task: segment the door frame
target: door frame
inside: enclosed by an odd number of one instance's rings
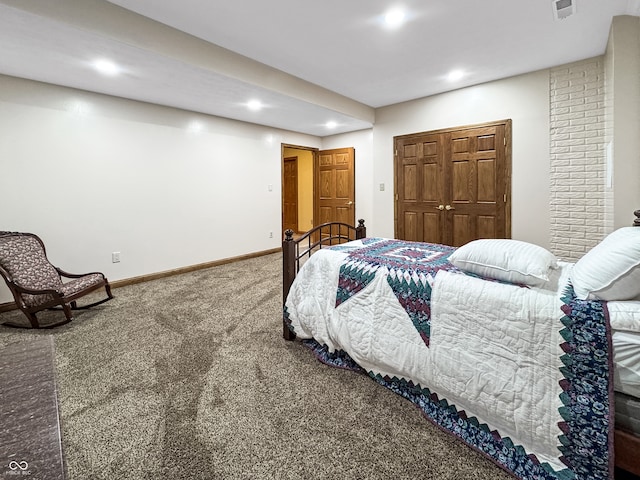
[[[317,175],[317,161],[319,148],[313,147],[290,144],[281,143],[281,227],[280,229],[284,239],[283,225],[284,227],[284,202],[285,198],[284,183],[284,171],[285,149],[292,149],[308,151],[312,152],[313,156],[312,175],[312,212],[313,210],[312,228],[316,225],[315,210],[316,179]],[[300,232],[305,232],[311,229],[309,228],[302,228]]]
[[[505,166],[504,179],[505,183],[504,187],[505,197],[504,201],[505,205],[505,229],[507,238],[511,238],[511,234],[512,226],[511,221],[512,199],[512,119],[504,119],[490,122],[444,128],[422,132],[412,133],[394,136],[393,141],[394,195],[394,237],[398,238],[398,194],[399,190],[398,179],[399,157],[396,148],[398,139],[420,135],[436,135],[470,129],[486,127],[504,126],[504,137],[505,141],[504,146]]]
[[[282,199],[282,226],[283,230],[286,224],[295,225],[292,229],[295,233],[299,233],[299,202],[298,185],[299,181],[298,176],[298,156],[293,156],[283,157],[283,176]],[[285,218],[285,209],[284,207],[286,195],[286,186],[289,185],[293,190],[295,194],[295,218]],[[295,185],[292,186],[290,181],[285,183],[284,166],[289,162],[293,164],[295,171]]]
[[[302,228],[300,233],[305,232],[318,225],[318,206],[316,199],[318,193],[319,163],[319,152],[324,150],[314,147],[296,145],[292,144],[281,143],[281,231],[283,230],[284,220],[284,170],[285,149],[292,149],[308,151],[312,152],[313,156],[312,175],[312,208],[313,214],[312,223],[312,227],[307,229]],[[355,147],[342,147],[337,149],[325,149],[328,150],[339,150],[345,148],[352,148],[354,157],[354,201],[353,199],[354,218],[356,217],[355,212],[356,205],[355,200]]]

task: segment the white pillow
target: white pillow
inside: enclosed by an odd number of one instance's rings
[[[461,269],[481,276],[518,284],[533,286],[541,286],[548,281],[550,271],[557,268],[557,257],[544,248],[527,242],[508,239],[483,239],[470,242],[456,249],[448,259],[452,264]]]
[[[575,264],[572,274],[572,281],[576,295],[580,299],[598,299],[611,301],[635,299],[640,296],[640,232],[640,227],[623,227],[614,231],[588,252]]]

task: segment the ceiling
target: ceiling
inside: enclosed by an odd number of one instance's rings
[[[0,73],[315,135],[324,136],[372,127],[377,108],[472,85],[542,69],[604,54],[613,15],[640,15],[640,0],[573,0],[576,13],[562,20],[555,20],[551,0],[404,0],[397,3],[380,0],[244,0],[236,2],[217,0],[0,0]],[[384,26],[383,15],[393,5],[406,8],[406,24],[395,29]],[[106,58],[121,66],[121,75],[101,76],[90,65],[97,58]],[[257,99],[264,105],[258,112],[247,109],[247,101]],[[465,73],[457,82],[448,80],[447,75],[456,68]],[[327,129],[328,120],[337,124]]]

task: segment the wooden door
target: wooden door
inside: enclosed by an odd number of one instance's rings
[[[353,147],[338,149],[318,151],[314,174],[315,187],[314,210],[314,226],[329,222],[342,222],[355,227],[355,152]]]
[[[298,233],[298,166],[297,157],[288,157],[284,158],[283,175],[283,197],[282,214],[283,230],[290,229]]]
[[[445,182],[443,166],[444,148],[441,134],[419,134],[414,136],[397,138],[396,143],[397,160],[396,167],[396,192],[397,202],[396,229],[396,237],[400,239],[433,243],[442,243],[444,219],[439,208],[444,198],[444,186]]]
[[[506,163],[506,146],[505,125],[492,125],[484,127],[473,128],[447,133],[445,144],[445,184],[449,191],[445,196],[445,230],[444,243],[455,246],[459,246],[479,238],[510,238],[510,232],[507,222],[507,202],[510,190],[507,186],[507,181],[511,182]]]
[[[395,137],[395,223],[395,236],[401,239],[459,246],[477,238],[510,238],[510,220],[511,147],[510,138],[510,119],[500,122]]]

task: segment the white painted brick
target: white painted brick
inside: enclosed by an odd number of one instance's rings
[[[585,252],[593,246],[593,242],[591,239],[583,238],[572,238],[570,242],[572,244],[571,245],[584,247],[581,251]]]
[[[572,125],[574,126],[568,125],[570,126],[555,128],[557,129],[552,130],[552,134],[555,139],[555,134],[563,134],[567,133],[569,134],[573,134],[586,131],[586,127],[583,125]]]
[[[570,94],[572,93],[583,92],[584,90],[584,82],[574,82],[571,86],[567,88],[567,90]]]
[[[557,105],[553,110],[553,114],[556,115],[568,114],[571,113],[571,108],[568,106]]]
[[[583,121],[586,116],[587,118],[588,111],[574,112],[573,111],[565,114],[559,114],[558,117],[560,119],[564,119],[572,121],[581,120]]]
[[[602,136],[598,134],[598,131],[590,130],[584,130],[586,131],[572,133],[570,138],[581,138],[585,139],[587,138],[591,139],[596,138],[600,139],[601,142],[602,140]]]
[[[586,84],[597,86],[602,86],[603,84],[603,79],[596,75],[589,75],[585,77],[584,82]]]
[[[561,199],[563,199],[568,202],[571,199],[580,198],[584,198],[586,197],[584,192],[566,191],[568,192],[559,192],[556,194],[556,198]]]
[[[571,95],[567,93],[563,94],[552,95],[551,98],[552,103],[569,100],[571,97]]]
[[[569,179],[570,178],[570,174],[566,172],[562,171],[558,171],[560,172],[556,172],[553,176],[554,179],[558,181],[564,181]]]
[[[584,202],[584,199],[580,199],[580,201],[579,201],[575,199],[571,199],[569,201],[569,205],[572,213],[573,212],[583,212],[586,210],[586,206],[582,205],[582,202]]]
[[[599,149],[597,145],[590,145],[586,144],[588,145],[581,145],[571,146],[570,149],[571,152],[585,152],[598,151]]]
[[[569,119],[571,125],[589,125],[596,124],[600,125],[600,123],[597,117],[592,117],[590,116],[588,117],[584,115],[581,117],[577,117],[573,119]]]
[[[603,149],[605,128],[604,65],[600,59],[590,59],[550,70],[550,214],[552,251],[570,261],[576,260],[600,240],[604,219],[604,153]]]
[[[558,158],[556,161],[553,162],[553,166],[557,168],[562,168],[564,172],[564,167],[569,167],[571,164],[571,162],[568,158],[567,160]]]
[[[585,98],[582,96],[578,97],[574,95],[574,98],[573,98],[567,102],[562,102],[566,105],[572,108],[577,107],[583,107],[586,103]]]
[[[583,224],[593,218],[593,215],[590,211],[589,213],[585,212],[572,212],[572,218],[576,219],[583,222]]]
[[[583,112],[586,118],[587,117],[599,117],[600,121],[604,121],[603,113],[603,109],[601,108],[595,108],[591,110],[586,110]]]
[[[566,160],[577,159],[585,158],[585,152],[568,152],[570,153],[566,153],[558,154],[558,159],[562,161],[562,160]]]
[[[583,112],[587,111],[591,109],[590,106],[592,104],[585,104],[584,102],[581,104],[574,104],[569,106],[570,110],[572,113]]]
[[[584,90],[583,86],[581,85],[570,84],[569,86],[558,88],[556,91],[557,94],[570,94],[580,92]]]
[[[581,96],[585,97],[584,98],[585,102],[591,101],[590,99],[598,98],[601,102],[603,98],[603,91],[601,86],[589,85],[589,87],[585,89]]]
[[[604,171],[586,171],[583,175],[586,181],[593,181],[602,178],[602,175],[606,174],[605,173]],[[557,178],[558,176],[559,175],[554,176]]]
[[[556,138],[553,140],[558,141],[562,141],[562,144],[569,147],[577,145],[584,145],[587,140],[586,138],[572,138],[574,137],[568,134],[567,134],[565,135],[558,135],[558,137],[563,137],[561,138]]]

